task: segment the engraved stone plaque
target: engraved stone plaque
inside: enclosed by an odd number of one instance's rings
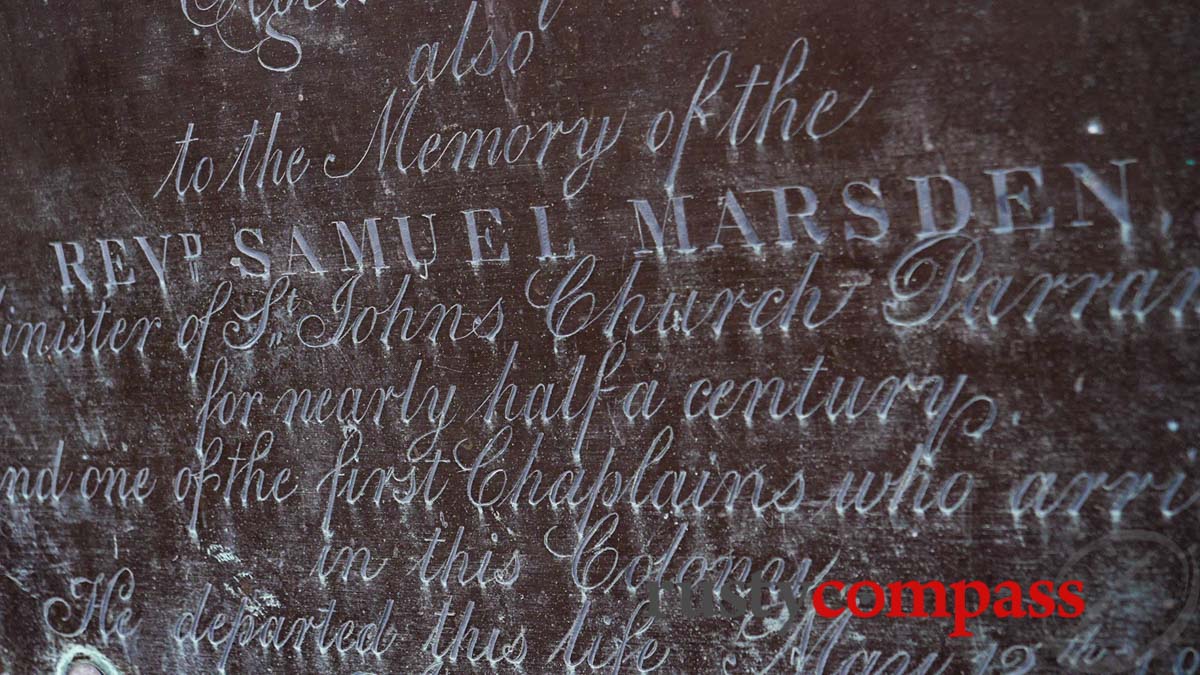
[[[0,266],[0,673],[88,673],[1195,673],[1200,672],[1200,359],[1200,6],[1184,2],[866,2],[218,0],[142,3],[10,3],[0,8],[0,199],[6,255]]]

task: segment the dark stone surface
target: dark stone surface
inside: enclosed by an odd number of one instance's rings
[[[60,500],[3,492],[0,517],[0,671],[53,672],[78,645],[123,672],[214,672],[223,646],[176,639],[211,584],[202,626],[241,605],[261,624],[270,615],[299,620],[337,602],[328,641],[340,622],[362,624],[389,612],[382,657],[319,649],[312,636],[299,648],[232,647],[228,672],[421,672],[437,663],[427,646],[445,602],[453,613],[440,639],[444,651],[471,602],[481,644],[523,637],[525,673],[563,672],[563,641],[586,601],[590,614],[574,649],[576,659],[600,636],[602,661],[645,593],[617,583],[583,591],[571,576],[585,505],[471,503],[491,469],[505,468],[506,496],[541,433],[539,496],[566,470],[590,490],[610,450],[626,494],[613,509],[602,496],[616,483],[607,477],[585,529],[595,576],[649,552],[675,576],[693,555],[811,564],[805,588],[829,565],[825,579],[1085,581],[1088,612],[1081,618],[972,620],[975,638],[950,639],[951,620],[886,618],[852,620],[822,666],[814,655],[803,672],[832,672],[861,648],[932,672],[1195,672],[1198,394],[1197,306],[1188,286],[1200,260],[1200,13],[1192,2],[565,2],[541,31],[537,3],[480,3],[464,51],[470,56],[490,31],[504,44],[530,30],[533,53],[516,73],[454,76],[453,65],[432,83],[412,84],[409,59],[422,43],[439,41],[438,68],[454,49],[470,2],[331,3],[273,18],[271,28],[301,45],[299,63],[284,37],[238,54],[268,35],[250,24],[244,1],[203,12],[195,4],[9,3],[0,8],[0,229],[9,252],[2,267],[4,336],[0,466],[29,468],[32,485],[61,445]],[[755,640],[738,637],[739,622],[668,617],[634,638],[626,656],[652,638],[670,652],[661,672],[796,672],[789,650],[804,636],[781,630]],[[534,140],[516,161],[398,170],[392,153],[363,155],[392,92],[390,123],[411,114],[401,153],[404,164],[436,133],[530,126]],[[175,478],[216,438],[243,455],[270,431],[264,486],[287,468],[297,491],[281,503],[206,482],[194,534]],[[511,446],[470,484],[472,462],[505,421],[485,421],[486,401],[514,347],[519,401],[539,382],[553,382],[552,412],[584,357],[570,418],[512,422]],[[161,318],[142,350],[22,355],[21,321],[66,322],[68,335],[103,304],[117,318]],[[685,418],[689,385],[700,379],[787,383],[781,406],[804,390],[813,369],[804,419]],[[376,218],[386,270],[368,268],[352,289],[355,314],[373,304],[382,313],[403,288],[414,337],[380,342],[386,315],[322,347],[334,332],[354,271],[335,223]],[[381,422],[287,424],[272,409],[287,388],[395,387]],[[688,496],[706,469],[711,492],[729,469],[749,479],[733,509],[632,507],[627,495],[648,447],[670,427],[671,447],[641,480],[639,497],[678,483]],[[775,109],[761,142],[729,143],[730,123],[755,64],[743,129],[752,128],[792,41],[806,38],[804,71],[779,94],[796,102],[795,134],[779,136],[787,105]],[[473,569],[489,550],[493,571],[520,558],[513,586],[422,582],[418,567],[440,527],[439,563],[460,526]],[[941,238],[921,237],[920,178],[945,174],[962,182],[972,213],[964,228]],[[681,254],[673,224],[658,255],[630,200],[647,200],[661,219],[681,127],[689,126],[672,186],[697,251]],[[121,467],[157,481],[144,501],[79,494],[87,467]],[[338,502],[326,531],[321,527],[340,446],[361,439],[357,480],[374,481],[355,505]],[[630,330],[630,307],[606,330],[623,296],[645,294],[644,314],[697,293],[690,336],[641,320]],[[224,391],[261,391],[244,425],[215,418],[201,431],[206,391],[224,363]],[[788,219],[792,245],[781,245],[772,188],[806,186],[818,203],[810,225]],[[282,167],[297,147],[312,164],[293,186],[256,171],[276,113]],[[323,547],[368,547],[372,578],[314,575]],[[584,330],[556,341],[543,303],[561,289],[595,294],[565,314],[572,327],[587,311],[599,317]],[[373,502],[379,473],[393,467],[401,493],[436,467],[432,503]],[[502,224],[478,214],[497,254],[507,244],[509,261],[473,264],[465,210],[499,209]],[[1021,481],[1035,472],[1058,475],[1045,501],[1057,509],[1017,515],[1010,500]],[[714,55],[732,53],[725,85],[703,103],[705,125],[685,113]],[[92,289],[64,289],[54,243],[79,242]],[[804,502],[791,514],[753,507],[756,467],[765,501],[803,471]],[[628,420],[620,411],[635,383],[656,380],[663,406],[649,419]],[[101,239],[121,239],[136,282],[107,289]],[[502,326],[494,338],[450,339],[451,325],[417,327],[435,304],[462,303],[458,336]],[[1011,232],[999,216],[992,172],[1012,170],[1012,193],[1028,188],[1032,215],[1009,199]],[[210,156],[212,182],[203,191],[177,191],[173,163],[192,127],[182,186]],[[406,261],[397,217],[409,216],[418,258],[432,251],[424,214],[431,214],[438,250],[427,270]],[[800,285],[806,290],[788,329],[754,330]],[[455,398],[437,438],[422,406],[428,386]],[[591,414],[580,412],[606,353],[623,354]],[[948,182],[934,187],[933,219],[946,229],[955,219]],[[191,336],[214,296],[231,295],[209,325],[199,360]],[[645,141],[658,113],[671,110],[674,127],[657,153]],[[542,260],[534,208],[543,205],[554,252],[575,257]],[[594,142],[604,117],[611,146],[590,168],[575,154]],[[1074,179],[1085,165],[1110,192],[1107,206]],[[864,379],[851,412],[817,407]],[[246,133],[259,130],[242,189],[236,161]],[[913,507],[950,483],[952,513]],[[807,131],[801,121],[828,90],[839,96]],[[167,256],[162,285],[135,236]],[[853,200],[887,211],[888,230],[847,206]],[[138,628],[126,640],[106,631],[123,609]],[[935,405],[963,385],[945,419],[922,408],[935,390]],[[85,615],[89,583],[104,574],[94,614],[76,636]],[[1113,208],[1124,171],[1130,208],[1124,227]],[[263,269],[243,247],[271,257],[271,280],[243,276]],[[190,264],[179,233],[196,233],[203,251]],[[734,220],[740,207],[762,245],[752,248]],[[886,417],[880,412],[889,375],[902,384]],[[1093,664],[1072,661],[1095,626]],[[737,298],[723,328],[714,330],[722,295]],[[99,604],[109,579],[119,579],[104,623]],[[547,122],[563,124],[538,164]],[[466,650],[442,668],[458,673],[472,668]],[[328,272],[314,275],[294,231]],[[1088,272],[1106,283],[1083,304]],[[233,7],[221,27],[197,25]],[[803,210],[801,191],[788,192],[790,209]]]

